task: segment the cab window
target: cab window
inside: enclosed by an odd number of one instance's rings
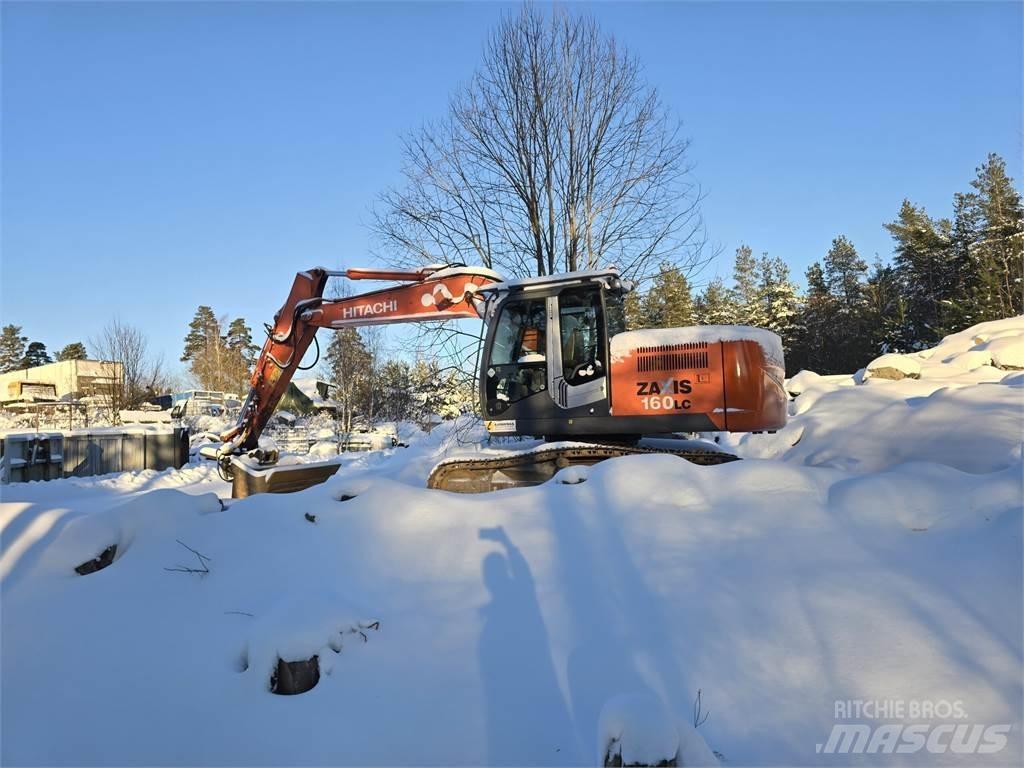
[[[562,353],[562,375],[569,385],[581,384],[603,376],[605,372],[604,350],[605,344],[600,289],[593,287],[567,289],[559,295],[560,338]]]
[[[498,415],[515,402],[546,389],[547,370],[546,359],[546,338],[547,322],[545,301],[541,299],[509,301],[505,304],[498,319],[486,375],[487,410],[489,415]]]

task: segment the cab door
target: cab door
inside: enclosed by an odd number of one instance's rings
[[[608,393],[608,369],[605,315],[601,286],[593,284],[566,288],[556,295],[546,298],[548,323],[547,340],[547,369],[548,385],[552,399],[559,408],[572,409],[606,400]]]

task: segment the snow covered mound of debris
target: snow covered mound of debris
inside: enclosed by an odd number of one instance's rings
[[[909,354],[886,354],[868,364],[864,378],[871,377],[897,379],[906,378],[944,380],[957,379],[960,383],[996,381],[1006,378],[1008,372],[1024,370],[1024,315],[1002,320],[982,323],[958,333],[945,337],[936,347]]]
[[[947,337],[934,348],[907,355],[884,355],[869,364],[866,370],[850,376],[821,376],[804,370],[786,382],[792,399],[787,426],[776,434],[723,436],[719,439],[745,458],[768,458],[860,472],[880,471],[908,461],[930,461],[971,473],[994,472],[1020,462],[1024,432],[1024,377],[1015,368],[1024,355],[1024,316],[983,323]]]
[[[919,379],[921,371],[921,364],[919,360],[911,356],[898,354],[885,354],[868,364],[863,379],[871,376],[884,379],[899,380],[904,378]]]

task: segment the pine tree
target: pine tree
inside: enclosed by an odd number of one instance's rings
[[[46,350],[45,343],[34,341],[28,344],[25,354],[19,366],[21,368],[31,368],[51,363],[52,359]]]
[[[865,289],[867,304],[867,325],[870,330],[872,353],[906,352],[914,349],[916,334],[909,316],[907,302],[904,296],[904,287],[895,268],[876,260],[871,274],[868,278]]]
[[[832,322],[836,313],[835,300],[828,288],[823,268],[819,262],[815,262],[806,271],[807,291],[797,323],[797,329],[792,351],[787,357],[787,371],[790,375],[804,369],[825,373],[829,371],[828,350],[832,342]]]
[[[843,235],[834,239],[831,247],[824,260],[824,278],[832,299],[826,319],[825,336],[828,344],[825,368],[821,373],[852,373],[867,363],[872,358],[871,335],[868,325],[866,286],[867,265],[859,256],[853,244]]]
[[[694,324],[693,311],[693,303],[689,284],[684,274],[675,266],[663,262],[653,280],[651,287],[641,303],[641,320],[644,328],[663,328],[684,327]]]
[[[900,291],[911,319],[912,344],[917,347],[928,346],[936,342],[958,325],[952,311],[956,283],[955,261],[951,238],[951,224],[945,220],[937,222],[929,218],[924,210],[904,199],[898,218],[884,225],[896,242],[894,265],[899,279]]]
[[[242,318],[237,318],[230,323],[225,339],[225,343],[228,351],[228,361],[227,368],[230,376],[239,392],[245,391],[248,387],[253,367],[256,361],[259,348],[253,343],[251,330]]]
[[[738,314],[732,293],[725,286],[723,281],[719,276],[708,283],[704,290],[697,298],[694,303],[694,317],[696,322],[701,325],[727,325],[736,323]]]
[[[11,324],[4,326],[0,332],[0,373],[12,371],[19,368],[25,356],[25,351],[28,338],[21,335],[22,327]]]
[[[87,359],[87,351],[85,345],[80,342],[74,342],[67,345],[59,351],[56,358],[58,361],[77,360],[83,360]]]
[[[975,236],[968,247],[977,277],[972,303],[976,309],[978,320],[996,319],[1024,313],[1024,210],[1020,194],[1013,186],[1012,180],[1007,174],[1004,160],[993,152],[977,171],[976,178],[971,184],[975,191],[966,197],[965,203],[974,208],[970,215],[979,226]]]
[[[863,283],[868,265],[859,257],[853,244],[845,236],[841,235],[833,240],[832,245],[824,260],[824,278],[829,291],[840,303],[841,307],[852,314],[864,304]]]
[[[232,361],[233,357],[221,332],[224,324],[222,319],[217,318],[210,306],[201,305],[198,309],[189,327],[189,332],[184,341],[185,345],[181,360],[190,364],[190,372],[201,388],[216,391],[226,391],[235,389],[238,385],[237,365],[232,373]]]

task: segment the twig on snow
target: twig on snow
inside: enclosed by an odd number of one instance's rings
[[[694,703],[693,718],[693,724],[695,729],[700,727],[705,722],[706,722],[710,714],[710,710],[702,713],[702,693],[701,689],[698,689],[698,693]]]
[[[165,571],[172,572],[194,573],[203,576],[207,575],[210,571],[208,567],[211,559],[186,544],[177,538],[176,540],[179,544],[194,554],[198,561],[200,567],[196,568],[184,566],[178,566],[171,568],[164,568]]]

